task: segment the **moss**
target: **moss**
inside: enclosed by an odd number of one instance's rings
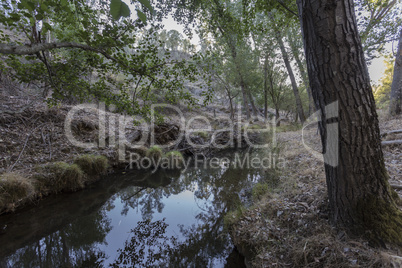
[[[393,202],[389,202],[374,196],[372,196],[357,203],[356,216],[360,221],[352,232],[362,235],[370,241],[373,245],[380,246],[385,246],[384,243],[391,243],[402,247],[402,213]]]
[[[70,164],[63,162],[57,162],[46,165],[43,169],[43,174],[36,176],[40,187],[46,189],[40,189],[50,192],[56,192],[67,191],[65,192],[74,191],[84,188],[84,182],[86,178],[85,174],[77,164]]]
[[[390,193],[391,191],[391,196],[394,201],[398,206],[402,206],[402,201],[398,194],[395,190],[390,187],[389,188]]]
[[[180,168],[184,166],[184,158],[180,151],[170,151],[164,155],[164,158],[166,158],[168,163],[168,168],[171,169],[176,169]]]
[[[258,183],[253,187],[252,192],[252,196],[254,201],[260,200],[267,192],[268,194],[269,189],[268,184],[264,183]]]
[[[108,166],[108,161],[106,157],[98,155],[84,155],[77,157],[74,161],[74,163],[78,165],[81,169],[82,171],[91,176],[96,176],[103,175],[106,173]]]
[[[159,146],[155,145],[147,149],[146,156],[151,159],[152,163],[154,164],[159,162],[163,155],[163,151],[162,150]]]
[[[16,173],[5,173],[0,176],[0,210],[4,210],[2,209],[9,204],[14,203],[30,196],[34,192],[34,188],[30,180]]]

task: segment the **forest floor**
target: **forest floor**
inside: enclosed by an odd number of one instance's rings
[[[326,190],[323,163],[312,155],[303,145],[301,129],[294,131],[294,126],[287,121],[277,129],[278,147],[281,155],[286,161],[286,168],[279,173],[279,185],[254,200],[254,204],[249,209],[240,209],[240,213],[236,212],[227,216],[231,225],[231,231],[234,242],[243,253],[250,248],[254,249],[252,253],[254,257],[250,262],[257,267],[402,267],[402,253],[394,250],[377,250],[370,247],[366,241],[348,238],[345,233],[335,231],[328,223],[328,217],[326,209]],[[110,146],[90,148],[85,149],[75,146],[65,136],[65,119],[72,106],[64,105],[51,108],[41,101],[24,97],[0,95],[0,175],[12,172],[28,178],[37,172],[37,167],[51,162],[60,161],[71,163],[79,156],[85,154],[95,154],[107,157],[112,168],[127,168],[127,162],[119,162],[117,148]],[[71,124],[72,132],[77,141],[98,143],[99,123],[98,110],[90,108],[75,114]],[[383,148],[385,160],[392,184],[402,185],[402,145],[391,145]],[[228,116],[227,108],[219,106],[211,107],[198,111],[185,111],[186,117],[204,116],[211,121],[213,130],[225,127],[225,120],[216,120],[217,116]],[[402,117],[388,118],[385,112],[379,110],[380,128],[382,133],[402,128]],[[304,134],[305,145],[319,151],[320,143],[316,128],[308,128]],[[129,143],[138,138],[139,127],[127,126],[126,135]],[[1,212],[13,211],[17,206],[6,206]],[[398,135],[387,135],[386,140],[401,139]],[[199,122],[193,127],[200,128],[205,125]],[[111,141],[108,136],[107,146]]]
[[[305,147],[302,140],[303,135],[307,146],[319,151],[320,141],[316,128],[310,128],[302,134],[302,130],[279,132],[277,136],[281,156],[285,158],[287,162],[286,168],[280,172],[279,184],[276,188],[266,189],[266,193],[258,195],[252,207],[227,215],[227,219],[235,243],[241,252],[249,256],[253,256],[249,262],[254,267],[402,267],[402,252],[397,249],[375,249],[369,246],[367,241],[349,237],[343,232],[334,229],[328,224],[327,196],[325,176],[323,163],[312,155]],[[396,185],[402,185],[402,145],[383,146],[385,162],[390,176],[390,183]],[[391,118],[387,118],[385,111],[378,111],[379,115],[381,133],[399,129],[402,125],[402,116]],[[394,140],[401,138],[396,135],[386,138]],[[402,197],[402,190],[397,193]],[[286,130],[286,126],[278,128]]]

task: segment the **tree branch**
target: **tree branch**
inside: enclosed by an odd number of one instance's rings
[[[98,53],[102,55],[106,58],[115,62],[137,73],[142,74],[139,70],[133,69],[128,66],[104,51],[100,49],[87,45],[73,42],[62,42],[58,43],[36,43],[28,45],[20,46],[4,44],[0,44],[0,53],[3,54],[26,55],[29,55],[39,53],[39,52],[53,49],[66,48],[76,48],[88,51],[92,51]]]

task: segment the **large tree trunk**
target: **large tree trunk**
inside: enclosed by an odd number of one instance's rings
[[[391,87],[390,102],[389,112],[391,115],[395,115],[400,114],[402,113],[402,30],[401,28],[399,39],[397,51],[396,55],[394,68],[393,79]]]
[[[374,243],[381,244],[385,241],[401,244],[402,240],[402,218],[401,213],[397,208],[392,197],[380,143],[380,134],[374,99],[371,88],[369,76],[357,27],[352,0],[297,0],[302,27],[308,71],[313,97],[318,108],[322,114],[319,124],[324,156],[326,177],[328,192],[330,215],[330,220],[335,226],[345,228],[355,234],[363,235]]]
[[[286,50],[282,39],[279,34],[277,32],[276,37],[277,41],[279,45],[284,62],[290,78],[293,91],[295,97],[297,113],[302,123],[305,121],[305,117],[303,109],[303,107],[299,92],[294,74],[289,60],[288,54]]]

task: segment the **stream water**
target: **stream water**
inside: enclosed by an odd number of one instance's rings
[[[183,171],[158,171],[153,173],[144,171],[121,171],[100,181],[89,188],[75,193],[57,195],[44,199],[34,206],[28,207],[13,214],[0,216],[0,267],[244,267],[244,261],[234,248],[229,235],[224,229],[223,219],[226,212],[237,207],[248,198],[244,189],[250,189],[251,185],[258,181],[264,174],[257,170],[222,165],[218,168],[189,168]]]

